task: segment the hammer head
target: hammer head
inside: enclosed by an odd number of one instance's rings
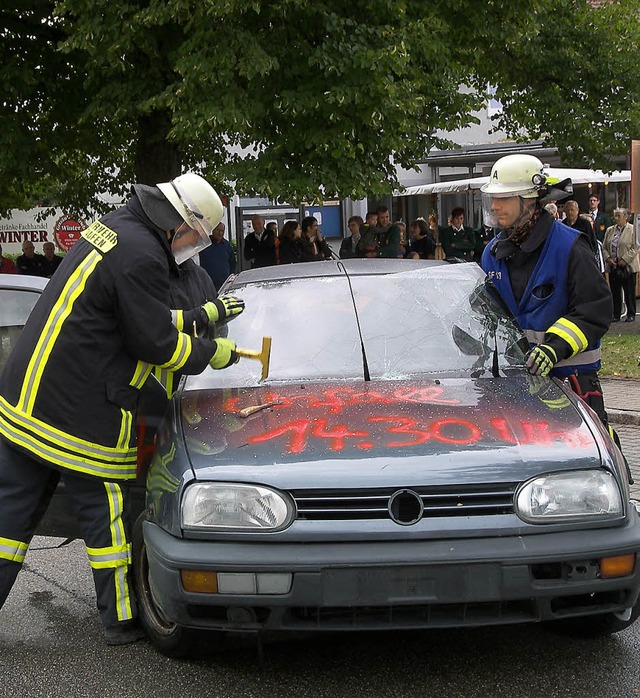
[[[242,357],[255,359],[260,361],[262,366],[261,379],[263,381],[268,376],[270,360],[271,342],[271,337],[263,337],[262,346],[260,351],[245,349],[236,346],[236,353]]]
[[[261,380],[265,380],[268,376],[270,361],[271,341],[271,337],[263,337],[261,351],[259,357],[262,367]]]

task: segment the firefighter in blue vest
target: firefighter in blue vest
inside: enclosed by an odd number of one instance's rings
[[[136,477],[136,413],[140,388],[154,370],[197,375],[208,366],[223,369],[239,359],[232,339],[208,339],[209,324],[239,314],[244,303],[227,295],[190,310],[170,310],[170,279],[180,273],[177,266],[211,243],[209,236],[223,216],[223,206],[214,189],[200,176],[190,172],[156,186],[135,185],[133,196],[125,205],[90,225],[62,262],[34,308],[0,377],[0,606],[4,603],[21,567],[35,529],[61,477],[79,519],[96,588],[97,604],[108,645],[123,645],[140,639],[143,633],[136,621],[136,603],[130,584],[131,549],[126,511],[127,483]]]
[[[610,291],[596,263],[592,242],[587,235],[554,219],[542,206],[547,200],[571,193],[569,182],[551,182],[540,159],[530,155],[519,154],[502,157],[493,165],[489,182],[481,188],[484,224],[499,232],[485,247],[481,264],[524,330],[531,346],[526,365],[530,374],[540,376],[550,375],[568,380],[573,390],[591,406],[615,439],[608,423],[598,373],[601,364],[600,341],[612,321],[612,303]]]

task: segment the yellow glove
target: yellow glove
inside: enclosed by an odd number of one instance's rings
[[[209,323],[213,323],[225,320],[241,313],[244,309],[245,305],[243,300],[230,295],[224,295],[219,297],[214,301],[209,301],[202,306],[202,310],[206,316]]]
[[[533,347],[527,356],[526,367],[529,373],[536,376],[547,376],[553,368],[558,360],[556,353],[551,346],[545,344],[541,344]]]
[[[239,361],[239,356],[236,351],[236,345],[232,340],[225,338],[221,338],[214,340],[216,350],[209,363],[210,366],[215,369],[224,369]]]

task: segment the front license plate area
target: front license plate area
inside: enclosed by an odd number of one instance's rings
[[[455,603],[490,600],[499,597],[501,585],[501,571],[498,565],[436,565],[432,566],[402,566],[382,568],[346,568],[330,569],[322,571],[322,586],[325,605],[378,605],[382,604],[423,601],[427,603]]]

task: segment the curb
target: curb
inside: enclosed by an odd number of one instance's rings
[[[634,425],[640,426],[640,413],[628,410],[619,410],[607,408],[608,421],[613,424]]]

